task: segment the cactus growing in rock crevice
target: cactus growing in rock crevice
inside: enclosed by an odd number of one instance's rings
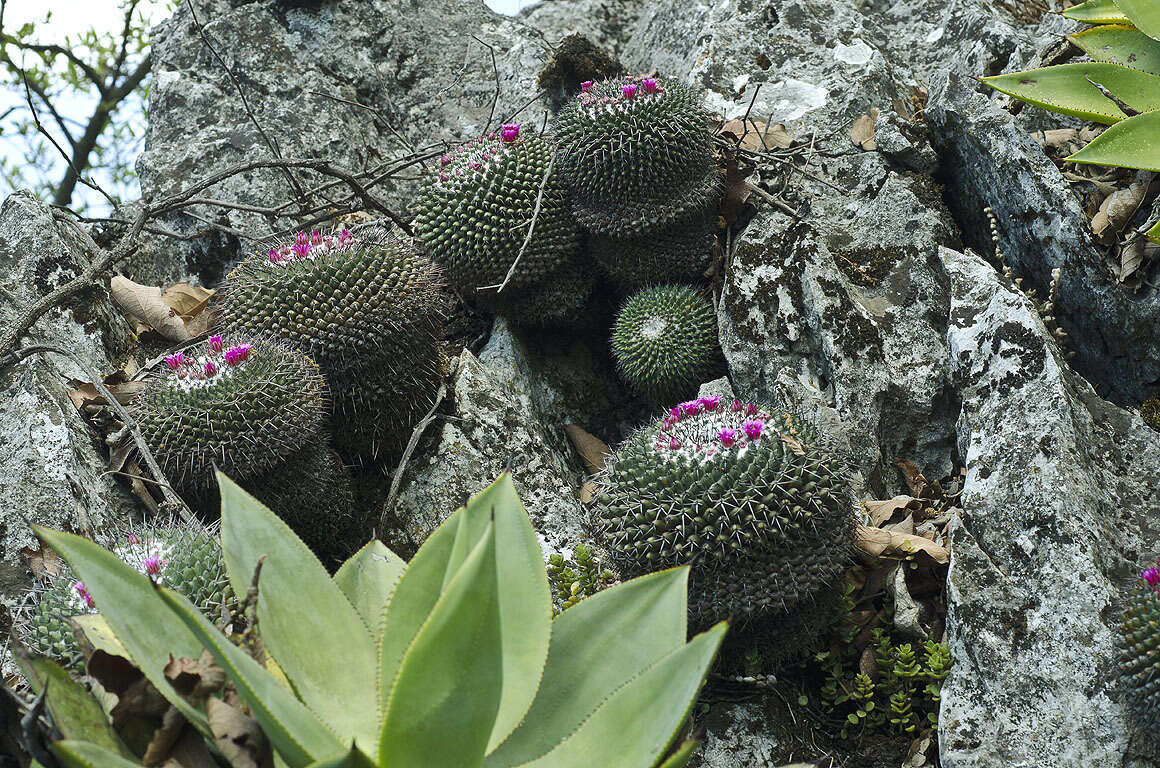
[[[612,335],[612,351],[623,380],[657,404],[666,406],[695,393],[699,384],[714,377],[723,366],[723,358],[718,341],[715,311],[709,299],[693,288],[679,285],[667,285],[643,289],[625,301],[618,314]]]
[[[549,143],[535,135],[521,135],[519,124],[504,125],[500,133],[479,138],[441,157],[440,167],[418,194],[416,232],[427,251],[444,269],[451,284],[466,297],[474,298],[489,309],[505,315],[517,303],[547,292],[555,292],[556,317],[544,319],[530,313],[516,313],[519,323],[540,325],[575,319],[591,290],[589,277],[568,282],[565,290],[560,290],[559,274],[576,275],[579,268],[578,253],[579,236]],[[509,280],[507,275],[518,257],[519,262]],[[528,232],[534,217],[535,223],[529,239]]]
[[[714,165],[708,122],[701,95],[677,82],[632,76],[582,85],[582,92],[563,109],[551,129],[562,174],[570,190],[576,215],[583,227],[608,236],[622,238],[651,233],[710,208],[720,194],[720,179]]]
[[[616,569],[628,576],[686,563],[693,565],[690,594],[690,615],[697,626],[730,615],[744,624],[808,608],[835,582],[852,547],[854,528],[851,494],[843,461],[826,446],[816,431],[781,409],[706,397],[676,405],[663,420],[639,430],[620,446],[599,481],[600,491],[594,503],[594,526]]]
[[[1119,640],[1119,670],[1130,721],[1137,736],[1151,751],[1160,753],[1160,568],[1159,562],[1143,570],[1125,589],[1120,613]]]

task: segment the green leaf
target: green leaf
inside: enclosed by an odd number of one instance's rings
[[[682,567],[636,578],[597,593],[563,612],[554,622],[550,651],[539,692],[522,725],[487,758],[486,766],[493,767],[521,765],[547,752],[585,721],[610,694],[645,669],[686,644],[688,567]]]
[[[1062,15],[1071,19],[1091,23],[1108,23],[1127,22],[1128,18],[1113,0],[1090,0],[1064,10]]]
[[[1122,111],[1085,77],[1103,86],[1137,111],[1143,112],[1160,108],[1160,77],[1114,64],[1099,62],[1080,62],[983,78],[981,82],[1021,100],[1053,111],[1103,123],[1111,124],[1127,117]]]
[[[1132,68],[1156,75],[1160,75],[1160,43],[1145,35],[1132,26],[1108,24],[1094,27],[1069,36],[1070,40],[1096,61],[1106,62]]]
[[[666,760],[657,768],[685,768],[691,759],[696,750],[699,745],[698,741],[690,739],[682,743],[678,749]]]
[[[1109,128],[1083,148],[1066,159],[1072,162],[1160,171],[1160,110],[1155,110],[1119,122]]]
[[[377,768],[368,756],[355,746],[330,758],[313,763],[306,768]]]
[[[339,568],[334,577],[335,582],[359,613],[373,638],[379,635],[384,611],[394,589],[406,567],[406,563],[377,539],[369,542]]]
[[[67,768],[141,768],[140,763],[125,758],[114,752],[89,742],[76,740],[60,740],[50,744],[50,748],[61,760]]]
[[[167,611],[177,616],[202,642],[230,678],[270,742],[292,768],[298,768],[343,749],[342,743],[294,695],[242,649],[234,645],[183,596],[169,589],[161,589],[159,593]]]
[[[1139,30],[1154,39],[1160,40],[1160,4],[1155,0],[1115,0],[1116,5]]]
[[[54,724],[60,731],[64,739],[76,740],[90,743],[126,758],[132,755],[114,731],[99,702],[61,667],[47,658],[27,658],[19,661],[33,690],[40,693],[47,684],[46,703]]]
[[[617,690],[572,733],[547,753],[526,764],[526,768],[589,768],[596,765],[614,765],[625,768],[642,768],[653,765],[671,742],[687,716],[727,630],[727,625],[723,622],[694,637],[688,644],[671,653]]]
[[[236,594],[245,595],[259,557],[266,556],[261,572],[257,614],[264,646],[293,684],[303,702],[337,733],[343,743],[355,739],[367,749],[378,739],[378,703],[373,682],[377,672],[376,646],[361,616],[313,554],[282,520],[222,473],[216,473],[221,496],[222,547],[229,577]]]
[[[387,704],[379,749],[379,764],[401,768],[428,766],[470,768],[480,766],[499,711],[504,680],[496,552],[495,526],[489,522],[483,538],[467,557],[439,599],[405,655]]]
[[[163,672],[171,657],[199,658],[204,647],[180,621],[172,618],[147,576],[124,563],[114,555],[90,540],[74,535],[34,525],[33,530],[46,543],[62,555],[83,583],[132,661],[161,694],[204,734],[211,734],[206,716],[175,691]]]
[[[1159,222],[1144,234],[1150,240],[1154,242],[1160,243],[1160,220]]]

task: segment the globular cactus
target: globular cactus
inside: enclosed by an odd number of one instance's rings
[[[591,288],[589,278],[568,281],[567,290],[560,290],[559,275],[577,276],[579,235],[550,145],[536,135],[521,135],[519,124],[504,125],[501,132],[477,139],[442,157],[440,169],[433,174],[417,198],[416,234],[430,255],[439,263],[458,292],[505,316],[517,303],[551,290],[558,294],[555,304],[556,316],[545,319],[526,312],[516,313],[523,324],[545,325],[574,318],[584,305]],[[509,280],[507,276],[518,256],[519,262]],[[530,239],[527,233],[534,217],[535,222]]]
[[[683,218],[697,215],[713,205],[720,193],[720,180],[715,168],[707,117],[700,94],[676,82],[644,77],[628,77],[582,84],[582,92],[562,110],[551,130],[562,175],[572,194],[574,210],[581,225],[594,232],[618,238],[639,236],[662,229]]]
[[[631,290],[646,286],[671,282],[695,282],[702,279],[710,260],[715,239],[714,230],[716,220],[715,211],[708,209],[682,218],[665,228],[646,235],[629,238],[614,238],[594,233],[589,237],[588,246],[596,266],[621,290]]]
[[[104,544],[122,560],[147,575],[156,583],[180,592],[212,618],[216,618],[218,609],[230,594],[217,533],[214,528],[176,521],[169,521],[118,531]],[[79,670],[82,658],[80,649],[69,621],[71,616],[98,613],[99,608],[68,566],[61,561],[59,573],[46,577],[40,587],[32,591],[15,618],[14,627],[21,643],[29,650]]]
[[[674,406],[663,419],[636,432],[618,448],[598,482],[600,491],[594,502],[594,527],[615,568],[625,577],[691,563],[690,618],[698,627],[731,616],[742,626],[768,618],[773,632],[793,613],[810,612],[819,615],[832,611],[827,592],[842,571],[852,547],[855,522],[845,465],[814,430],[782,410],[708,396]],[[778,632],[778,642],[796,642]]]
[[[240,481],[267,472],[319,433],[328,412],[323,381],[316,365],[306,355],[281,343],[260,337],[235,335],[225,337],[217,334],[198,346],[167,356],[163,368],[149,377],[147,385],[130,408],[145,441],[171,484],[198,493],[212,492],[216,487],[213,472],[214,466]]]
[[[1160,753],[1160,570],[1159,563],[1147,568],[1126,588],[1120,615],[1119,638],[1119,665],[1122,687],[1131,723],[1138,737],[1153,753]]]
[[[665,285],[643,289],[629,298],[620,309],[613,329],[612,352],[622,377],[630,386],[657,404],[667,406],[696,392],[699,385],[715,376],[722,367],[723,359],[718,341],[715,311],[709,299],[693,288],[680,285]]]

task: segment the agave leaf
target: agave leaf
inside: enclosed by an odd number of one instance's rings
[[[588,597],[562,613],[553,624],[551,648],[538,695],[520,727],[486,759],[488,768],[521,765],[542,755],[578,728],[616,689],[685,644],[687,629],[687,566],[635,578]]]
[[[372,760],[354,745],[349,750],[324,760],[312,764],[307,768],[376,768]]]
[[[61,740],[51,743],[50,748],[61,760],[67,768],[141,768],[141,764],[135,761],[127,759],[116,753],[96,744],[80,740]]]
[[[47,658],[26,658],[19,661],[31,686],[38,695],[47,685],[46,704],[54,724],[60,731],[64,739],[72,739],[94,744],[120,756],[128,758],[131,754],[113,729],[99,702],[61,667]]]
[[[1143,112],[1160,108],[1160,77],[1114,64],[1099,62],[1079,62],[983,78],[981,82],[1021,100],[1053,111],[1107,124],[1115,123],[1127,116],[1117,105],[1107,98],[1088,79],[1103,86],[1137,111]]]
[[[682,743],[678,749],[666,760],[658,768],[685,768],[699,745],[698,741],[690,739]]]
[[[379,764],[399,768],[418,768],[425,766],[472,768],[480,766],[499,711],[504,680],[496,555],[495,526],[489,522],[485,533],[449,583],[403,658],[386,707],[379,749]]]
[[[1062,15],[1070,19],[1091,23],[1118,23],[1127,22],[1128,18],[1113,0],[1087,0],[1087,1],[1071,7],[1064,11]]]
[[[380,624],[386,604],[390,601],[391,594],[406,568],[406,563],[380,541],[372,540],[344,563],[335,574],[334,581],[358,611],[373,638],[379,634]]]
[[[1160,75],[1160,43],[1145,35],[1131,25],[1118,25],[1108,24],[1090,28],[1076,34],[1069,35],[1069,39],[1096,61],[1106,62],[1128,67],[1156,75]]]
[[[63,556],[83,583],[132,661],[159,692],[205,735],[212,735],[205,714],[177,693],[163,673],[171,657],[199,658],[203,649],[201,642],[179,621],[170,618],[164,603],[147,577],[92,541],[78,536],[34,525],[33,529],[40,538]]]
[[[1150,240],[1154,242],[1160,243],[1160,220],[1152,228],[1145,233],[1145,236]]]
[[[1160,110],[1155,110],[1116,123],[1087,145],[1066,159],[1072,162],[1160,171]]]
[[[547,753],[525,764],[525,768],[587,768],[594,765],[614,765],[626,768],[643,768],[654,765],[675,737],[688,714],[727,630],[727,625],[723,622],[694,637],[688,644],[673,652],[617,690],[572,733]]]
[[[1160,4],[1153,0],[1115,0],[1116,5],[1138,29],[1153,39],[1160,40]]]
[[[278,517],[222,473],[217,472],[222,514],[221,538],[228,574],[236,594],[245,595],[259,558],[266,556],[261,572],[257,614],[264,646],[293,684],[303,702],[337,733],[343,743],[355,739],[366,744],[376,743],[378,727],[378,704],[373,684],[377,667],[375,642],[358,612],[305,544]]]
[[[263,669],[261,665],[240,648],[234,645],[183,596],[169,589],[161,589],[159,593],[167,611],[175,615],[200,639],[229,677],[271,743],[291,768],[307,765],[326,755],[331,755],[343,749],[342,743],[289,690]]]

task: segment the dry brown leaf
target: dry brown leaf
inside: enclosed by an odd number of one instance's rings
[[[1044,147],[1057,148],[1064,148],[1073,140],[1077,138],[1078,130],[1074,128],[1062,128],[1055,129],[1036,131],[1033,134],[1037,141]]]
[[[886,530],[896,533],[908,535],[915,535],[915,526],[913,514],[907,514],[902,520],[882,526]]]
[[[746,178],[753,173],[754,167],[748,167],[744,170],[740,170],[735,153],[729,152],[726,157],[725,189],[719,213],[724,220],[727,226],[737,221],[751,193]]]
[[[901,510],[918,510],[921,506],[921,501],[911,496],[904,496],[900,495],[888,500],[870,500],[862,502],[870,518],[871,526],[878,527],[885,523],[890,522],[897,512]]]
[[[773,148],[792,146],[793,141],[782,124],[770,129],[764,121],[750,119],[744,121],[740,118],[735,118],[725,123],[721,129],[721,134],[736,143],[742,148],[754,152],[766,151]],[[788,140],[788,144],[777,143]]]
[[[779,433],[780,440],[796,455],[805,455],[805,445],[798,439],[790,435],[783,433]]]
[[[599,472],[603,470],[612,454],[607,444],[597,438],[577,424],[569,424],[564,427],[566,434],[569,438],[584,462],[589,472]]]
[[[185,657],[175,659],[172,655],[163,672],[177,691],[182,695],[190,698],[201,699],[219,690],[226,684],[226,672],[217,664],[208,650],[203,650],[201,657],[196,660]]]
[[[856,549],[872,561],[876,561],[880,558],[901,559],[912,553],[916,553],[928,560],[941,565],[949,563],[949,550],[926,538],[911,534],[903,534],[859,524],[855,541]]]
[[[1113,239],[1118,239],[1119,234],[1135,214],[1144,200],[1150,181],[1150,174],[1138,174],[1136,178],[1128,187],[1116,190],[1105,198],[1091,221],[1091,228],[1096,236],[1109,242]]]
[[[259,768],[266,763],[268,749],[267,742],[261,729],[254,718],[245,715],[243,711],[215,697],[211,697],[205,702],[210,728],[214,736],[214,743],[229,762],[232,768]]]
[[[125,464],[122,471],[129,477],[131,493],[141,501],[152,514],[158,514],[159,506],[156,500],[150,493],[143,480],[143,472],[136,459]]]
[[[113,299],[127,314],[146,326],[155,330],[169,341],[184,341],[192,338],[188,331],[182,318],[162,298],[162,290],[158,287],[138,284],[120,275],[115,275],[110,282],[110,290]]]
[[[583,504],[587,504],[594,500],[599,491],[599,485],[593,480],[587,480],[582,483],[580,494],[580,499]]]
[[[876,108],[872,108],[869,114],[861,115],[854,123],[850,132],[851,141],[864,151],[872,151],[877,149],[875,138],[875,125],[880,111]]]
[[[778,148],[785,149],[793,147],[795,143],[795,139],[790,135],[783,124],[779,123],[768,127],[763,137],[765,144],[772,148]]]
[[[103,395],[99,392],[94,384],[70,378],[68,385],[73,388],[67,393],[70,399],[78,410],[83,410],[86,405],[107,405],[106,401]],[[122,381],[118,383],[110,383],[111,376],[106,378],[104,383],[114,397],[122,404],[128,404],[147,386],[147,382],[141,381]]]
[[[183,318],[189,318],[203,312],[215,291],[186,283],[179,283],[166,288],[161,295],[163,302]]]
[[[901,459],[896,462],[896,466],[900,469],[904,476],[912,495],[919,498],[926,498],[930,489],[930,483],[915,464],[909,460]]]
[[[60,574],[64,567],[62,559],[53,549],[46,547],[42,544],[39,548],[34,550],[26,546],[19,551],[35,578],[54,577]]]

